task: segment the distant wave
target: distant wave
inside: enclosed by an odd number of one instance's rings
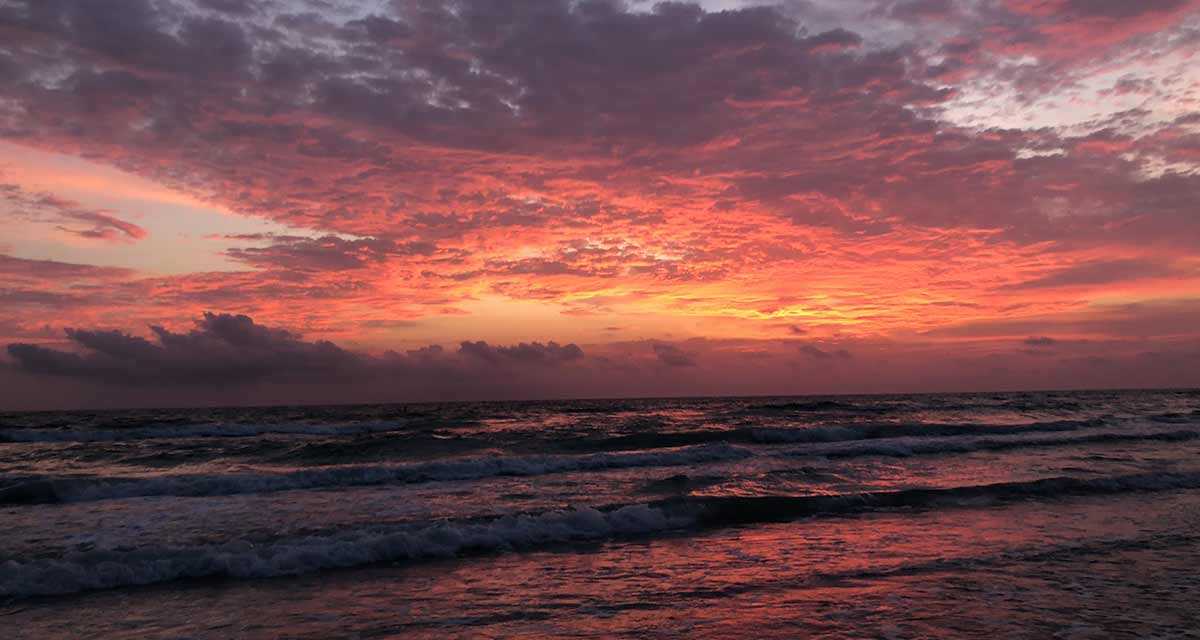
[[[599,509],[582,508],[469,522],[444,522],[362,530],[253,543],[246,541],[190,547],[145,547],[140,549],[73,552],[56,559],[9,560],[0,565],[0,597],[15,598],[62,594],[203,577],[258,578],[293,575],[388,562],[522,549],[557,543],[657,534],[668,531],[779,521],[830,514],[854,514],[894,508],[949,508],[1019,501],[1150,491],[1200,488],[1200,473],[1153,473],[1088,479],[1060,477],[1031,481],[932,489],[817,496],[689,497]]]
[[[20,443],[93,442],[129,441],[151,439],[206,438],[243,438],[271,434],[326,436],[354,435],[409,430],[414,426],[406,422],[387,421],[341,424],[282,423],[278,424],[224,424],[152,425],[114,429],[60,429],[24,428],[0,430],[0,442]]]
[[[1060,498],[1073,496],[1102,495],[1139,491],[1153,491],[1200,488],[1200,473],[1175,473],[1163,472],[1098,478],[1055,477],[1031,481],[962,486],[950,488],[918,488],[895,491],[829,495],[736,497],[714,496],[681,498],[676,501],[689,508],[697,508],[694,515],[701,524],[722,525],[783,521],[823,514],[844,514],[895,508],[922,508],[946,506],[974,506],[1023,500]]]
[[[905,437],[932,437],[1018,434],[1032,432],[1049,432],[1072,431],[1102,427],[1111,423],[1102,419],[1087,420],[1064,420],[1004,425],[921,423],[845,425],[803,428],[760,428],[748,430],[749,436],[753,441],[764,443],[830,442]]]
[[[1186,413],[1180,412],[1173,412],[1156,414],[1148,416],[1148,419],[1154,422],[1174,424],[1189,423],[1194,423],[1200,421],[1200,410],[1194,410]]]
[[[728,445],[706,445],[670,450],[617,452],[582,455],[503,456],[454,458],[418,463],[387,465],[360,465],[311,468],[279,473],[194,474],[141,477],[43,478],[0,489],[0,504],[32,504],[96,500],[148,496],[206,496],[272,492],[301,489],[477,479],[498,476],[528,476],[577,471],[594,471],[619,468],[659,466],[676,466],[744,458],[754,454],[750,451]]]
[[[757,404],[752,404],[736,409],[733,413],[750,416],[786,413],[818,413],[884,414],[898,410],[899,406],[889,403],[861,403],[823,399],[815,400],[776,402]]]
[[[1174,430],[1176,431],[1108,432],[1061,435],[1048,435],[1028,434],[1017,436],[1002,436],[967,438],[946,437],[942,438],[900,438],[849,442],[817,448],[791,449],[785,455],[794,456],[820,456],[828,458],[842,458],[872,456],[901,457],[984,451],[999,451],[1011,449],[1062,446],[1085,444],[1150,441],[1179,442],[1200,439],[1200,431],[1190,430]]]
[[[516,444],[537,442],[540,447],[562,451],[591,452],[638,450],[718,443],[751,444],[784,444],[834,442],[909,437],[971,436],[1084,430],[1114,425],[1118,421],[1106,419],[1042,421],[1007,425],[961,423],[877,423],[783,427],[760,427],[748,426],[726,429],[703,429],[683,431],[658,431],[661,420],[641,418],[649,423],[644,431],[619,435],[574,437],[562,434],[552,440],[540,441],[538,431],[531,428],[528,434],[504,433],[502,441]],[[303,422],[266,424],[239,423],[165,424],[103,429],[0,428],[0,443],[91,443],[147,440],[249,438],[275,434],[334,438],[398,432],[408,441],[442,442],[449,437],[429,430],[432,424],[428,419],[417,422],[390,420],[390,421],[317,424]],[[1156,423],[1183,424],[1200,422],[1200,412],[1152,415],[1146,419]],[[323,448],[338,448],[308,440],[312,451],[297,451],[294,455],[317,460]],[[480,441],[486,440],[488,434],[474,431],[470,435]]]
[[[577,449],[596,450],[672,447],[721,442],[749,444],[783,444],[820,443],[912,437],[944,437],[949,436],[1008,435],[1032,432],[1063,432],[1097,428],[1110,425],[1109,421],[1101,419],[1051,421],[1004,425],[923,423],[881,423],[792,427],[751,427],[675,432],[652,432],[600,438],[585,438],[566,442],[564,446]]]
[[[327,466],[272,473],[188,474],[122,477],[46,477],[25,480],[0,489],[0,504],[40,504],[160,496],[196,497],[275,492],[304,489],[469,480],[501,476],[524,476],[643,467],[673,467],[743,459],[758,456],[807,457],[814,458],[903,457],[1087,444],[1148,441],[1179,442],[1200,439],[1200,430],[1176,430],[1172,431],[1110,432],[1048,435],[1026,434],[985,437],[915,437],[821,443],[809,443],[805,446],[757,451],[724,443],[705,444],[671,449],[610,452],[579,455],[488,456],[439,459],[434,461],[396,464]]]

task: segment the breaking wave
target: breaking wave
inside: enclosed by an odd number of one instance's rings
[[[73,552],[56,559],[9,560],[0,565],[0,597],[19,598],[168,582],[182,579],[216,577],[240,579],[285,576],[389,562],[533,548],[544,545],[657,534],[664,532],[788,520],[831,514],[859,514],[883,509],[973,507],[1024,500],[1038,500],[1134,492],[1200,488],[1200,473],[1153,473],[1101,478],[1054,477],[1041,480],[948,488],[817,496],[691,497],[597,509],[583,508],[503,517],[485,521],[447,521],[260,542],[241,541],[191,547],[145,547],[140,549]]]
[[[691,520],[672,516],[647,505],[633,505],[603,512],[590,508],[506,517],[483,523],[442,523],[385,530],[360,531],[255,544],[245,541],[188,548],[153,548],[134,551],[98,551],[73,553],[56,560],[8,561],[0,565],[0,597],[24,597],[61,594],[206,577],[261,578],[303,574],[326,569],[346,568],[380,563],[525,548],[552,543],[600,539],[654,532],[691,525]]]

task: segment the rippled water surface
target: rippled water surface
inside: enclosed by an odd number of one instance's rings
[[[634,637],[823,637],[1200,638],[1200,391],[1129,391],[849,397],[591,401],[0,414],[0,624],[27,638]]]

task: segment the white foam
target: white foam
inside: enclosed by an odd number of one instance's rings
[[[189,548],[149,548],[131,551],[95,551],[69,554],[60,559],[10,560],[0,565],[0,597],[28,597],[167,582],[180,579],[219,576],[238,578],[259,578],[303,574],[325,569],[344,568],[392,561],[451,556],[465,552],[488,552],[555,543],[651,533],[689,526],[694,522],[685,515],[669,515],[649,505],[631,505],[607,512],[586,508],[507,517],[483,523],[446,523],[381,530],[347,532],[326,536],[314,536],[255,544],[245,541]]]

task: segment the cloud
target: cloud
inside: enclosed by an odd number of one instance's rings
[[[256,12],[257,7],[255,2],[248,0],[197,0],[198,4],[203,7],[214,11],[236,15],[248,15]]]
[[[42,305],[59,307],[68,305],[78,300],[76,296],[48,291],[32,289],[0,289],[0,303],[8,305]]]
[[[1028,337],[1022,342],[1027,346],[1040,348],[1045,347],[1051,347],[1058,344],[1058,340],[1049,337],[1041,336],[1037,336],[1035,337]]]
[[[1087,337],[1097,339],[1120,339],[1165,340],[1174,338],[1198,336],[1194,315],[1200,312],[1200,299],[1180,299],[1143,303],[1091,305],[1083,309],[1067,313],[1030,315],[1013,318],[973,321],[951,326],[942,327],[930,332],[930,336],[984,338],[997,337],[1018,338],[1022,336],[1051,334],[1060,336]]]
[[[48,260],[39,260],[20,258],[0,253],[0,275],[7,278],[68,280],[74,282],[83,282],[99,279],[105,280],[130,277],[135,274],[132,270],[116,267],[107,267]]]
[[[142,227],[116,217],[109,211],[87,209],[77,202],[42,192],[38,193],[30,192],[15,184],[0,184],[0,205],[12,215],[35,222],[54,225],[59,231],[81,238],[110,241],[136,241],[145,238],[148,233]]]
[[[693,356],[674,345],[656,342],[651,345],[654,353],[659,362],[671,367],[692,367],[696,366],[696,362]]]
[[[806,344],[799,347],[799,351],[804,355],[808,357],[821,360],[840,359],[847,360],[853,357],[848,350],[839,348],[831,351],[825,350],[811,344]]]
[[[369,379],[379,376],[402,378],[418,375],[480,373],[479,367],[534,366],[555,367],[583,359],[584,353],[576,344],[523,343],[513,346],[492,346],[484,342],[463,342],[455,359],[436,346],[403,353],[390,352],[380,357],[349,351],[327,340],[307,341],[287,330],[265,326],[244,315],[205,313],[188,332],[176,332],[157,326],[151,327],[154,341],[115,330],[66,329],[66,336],[79,351],[64,351],[26,343],[10,343],[7,350],[21,372],[150,387],[175,385],[224,387],[252,382],[297,383],[317,381],[332,382]]]
[[[948,20],[957,13],[959,9],[956,0],[905,0],[892,4],[889,10],[889,16],[904,21],[937,20]]]
[[[81,228],[77,227],[58,226],[59,230],[81,237],[90,239],[113,240],[123,239],[138,240],[146,237],[146,231],[137,225],[119,219],[107,214],[95,211],[84,211],[76,210],[63,213],[63,217],[69,220],[85,223],[89,226]]]
[[[65,352],[29,344],[11,344],[7,349],[21,369],[28,372],[130,384],[195,384],[226,385],[267,378],[298,379],[309,377],[337,377],[362,368],[365,363],[360,357],[325,341],[310,343],[287,331],[265,327],[244,316],[205,314],[194,329],[185,333],[175,333],[161,327],[151,327],[158,343],[117,331],[67,329],[67,336],[83,353]]]
[[[716,196],[728,206],[855,234],[883,235],[901,222],[969,227],[996,223],[1050,235],[1036,201],[1044,197],[1078,199],[1061,184],[1126,188],[1130,212],[1159,209],[1150,195],[1127,192],[1140,181],[1134,163],[1020,162],[1017,152],[1044,141],[1045,133],[980,136],[954,128],[911,106],[942,103],[952,95],[911,71],[921,63],[907,46],[862,46],[869,22],[819,30],[807,28],[818,16],[759,7],[721,13],[666,3],[649,12],[626,12],[618,5],[557,2],[506,5],[469,1],[457,5],[385,6],[363,18],[347,19],[333,11],[297,13],[263,4],[247,28],[220,17],[243,4],[212,1],[200,15],[181,2],[132,2],[122,25],[87,5],[65,3],[17,4],[4,16],[12,32],[71,45],[64,66],[78,70],[57,87],[38,84],[39,59],[14,48],[31,74],[13,98],[35,117],[17,125],[25,141],[53,145],[67,138],[97,157],[117,159],[132,169],[221,200],[233,209],[303,226],[369,238],[384,238],[397,223],[453,238],[480,232],[499,249],[501,227],[515,225],[589,235],[595,223],[629,208],[621,196],[661,193],[648,174],[672,184],[673,210],[704,211]],[[1011,2],[974,13],[957,11],[958,2],[921,1],[890,3],[889,16],[949,16],[954,30],[978,31],[972,20],[992,20],[1015,40],[1078,14],[1111,19],[1178,13],[1182,6],[1161,4],[1130,12],[1113,5]],[[259,267],[286,259],[342,267],[362,259],[331,247],[284,246],[229,252],[235,258]],[[638,264],[633,274],[723,274],[739,264],[702,264],[703,234],[683,240],[694,257],[689,264]],[[510,264],[518,276],[591,273],[550,260]],[[694,212],[686,223],[668,210],[638,213],[660,224],[704,229],[712,221]],[[478,255],[483,264],[506,254]],[[950,50],[963,44],[944,34]],[[734,251],[719,262],[738,262]],[[218,161],[233,153],[240,162]]]
[[[537,342],[520,344],[513,346],[492,346],[482,341],[463,341],[460,346],[458,353],[493,364],[507,362],[543,365],[557,365],[581,359],[584,355],[583,351],[575,344],[560,345],[553,341],[544,344]]]
[[[1035,278],[1006,286],[1010,289],[1037,289],[1100,285],[1150,278],[1171,277],[1182,273],[1178,270],[1159,261],[1144,259],[1123,259],[1091,262],[1077,265]]]
[[[54,341],[58,335],[41,326],[24,328],[37,338],[9,345],[7,360],[0,358],[0,384],[21,392],[4,396],[3,407],[160,406],[496,399],[873,392],[1104,387],[1127,386],[1184,386],[1200,384],[1200,334],[1149,341],[1143,337],[1060,339],[1050,348],[1031,345],[1014,351],[1010,341],[960,338],[952,343],[846,340],[836,349],[809,344],[799,348],[793,339],[692,339],[682,343],[649,340],[585,346],[548,342],[504,346],[469,340],[455,349],[434,346],[366,353],[231,314],[210,314],[200,317],[191,330],[151,330],[147,336],[97,329],[73,329],[66,345]]]
[[[308,237],[264,234],[236,235],[227,239],[247,241],[267,241],[269,245],[261,247],[236,247],[226,250],[225,254],[237,261],[264,268],[279,268],[302,271],[332,271],[361,268],[386,261],[391,256],[428,256],[436,252],[436,246],[431,243],[417,241],[405,243],[386,238],[361,238],[349,239],[331,235],[314,238]]]
[[[1125,2],[1121,0],[1055,0],[1048,2],[1025,0],[1011,0],[1008,5],[1018,11],[1042,15],[1051,15],[1067,18],[1093,18],[1098,17],[1115,20],[1130,20],[1153,14],[1171,13],[1187,7],[1191,4],[1190,0],[1145,0],[1135,3]]]

